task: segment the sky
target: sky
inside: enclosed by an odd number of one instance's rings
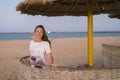
[[[80,31],[84,32],[84,31],[86,32],[88,28],[87,27],[87,17],[81,16],[78,17],[74,16],[68,16],[54,17],[38,16],[34,16],[25,14],[21,14],[20,11],[16,11],[16,6],[17,6],[19,2],[24,1],[22,0],[1,0],[0,5],[0,33],[13,32],[33,32],[34,28],[38,25],[43,25],[45,27],[46,31],[50,31],[65,32],[82,32]],[[109,18],[107,14],[99,14],[101,15],[97,15],[93,16],[93,31],[120,31],[120,19],[114,18]]]

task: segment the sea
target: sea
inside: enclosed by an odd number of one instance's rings
[[[51,38],[76,38],[87,37],[88,36],[87,32],[51,32],[47,33],[48,37]],[[0,33],[0,41],[5,40],[29,40],[33,34],[33,33],[26,32],[24,33]],[[104,32],[95,32],[93,33],[93,37],[108,37],[109,36],[114,37],[118,36],[117,37],[119,36],[120,38],[120,31],[108,31]]]

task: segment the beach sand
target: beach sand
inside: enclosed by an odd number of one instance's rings
[[[0,80],[120,80],[120,69],[92,69],[82,70],[78,70],[71,72],[70,72],[66,70],[61,70],[63,71],[56,69],[42,69],[44,70],[29,67],[29,66],[24,65],[19,62],[20,58],[25,56],[29,55],[29,44],[30,40],[12,40],[10,41],[0,41]],[[87,64],[87,38],[62,38],[58,39],[51,39],[52,47],[52,53],[54,58],[55,64],[62,66],[67,66],[82,65],[80,66]],[[120,43],[120,37],[94,37],[93,42],[94,42],[93,49],[94,63],[94,67],[99,68],[101,68],[103,65],[102,52],[102,44],[115,44],[119,45]]]

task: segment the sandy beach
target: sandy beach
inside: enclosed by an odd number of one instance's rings
[[[29,44],[30,40],[12,40],[10,41],[0,41],[0,80],[120,80],[120,69],[94,69],[82,70],[78,70],[71,72],[64,70],[61,71],[57,69],[42,69],[44,70],[29,67],[20,63],[20,58],[25,56],[29,55]],[[57,65],[64,66],[84,65],[87,64],[87,38],[62,38],[58,39],[51,39],[52,47],[52,52],[54,59],[54,60]],[[94,67],[100,68],[103,66],[102,53],[102,44],[115,44],[120,45],[120,37],[94,37],[94,44],[93,49],[94,55]]]

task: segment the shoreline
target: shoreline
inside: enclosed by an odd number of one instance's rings
[[[66,37],[54,38],[49,38],[49,40],[54,39],[68,39],[81,38],[89,38],[85,36],[86,37]],[[3,41],[23,41],[32,40],[30,39],[12,39],[8,40],[4,39],[6,40],[0,40],[0,42]],[[94,36],[93,39],[96,38],[101,38],[114,37],[112,38],[118,37],[119,39],[120,36]]]

